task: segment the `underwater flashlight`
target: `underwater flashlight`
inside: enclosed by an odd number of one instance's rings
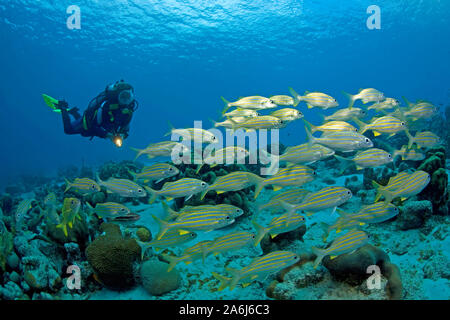
[[[117,146],[115,147],[120,147],[118,148],[122,147],[123,141],[122,137],[119,134],[118,136],[114,136],[112,139],[113,143]]]

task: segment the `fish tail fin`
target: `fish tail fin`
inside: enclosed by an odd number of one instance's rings
[[[412,146],[415,141],[414,142],[414,138],[410,133],[409,131],[406,127],[405,132],[408,138],[408,149],[411,149]]]
[[[359,128],[358,133],[363,134],[366,130],[367,132],[367,124],[363,122],[359,119],[355,117],[352,117],[352,120],[357,124]]]
[[[221,100],[224,102],[225,106],[223,110],[222,111],[222,115],[231,107],[230,104],[230,102],[223,97],[224,96],[221,96]]]
[[[155,201],[158,194],[156,190],[154,190],[151,188],[147,186],[144,186],[144,187],[149,194],[151,195],[149,200],[149,204],[151,204]]]
[[[203,200],[206,195],[210,190],[210,189],[208,186],[206,189],[202,191],[200,196],[200,200]]]
[[[372,185],[376,188],[377,192],[374,202],[377,202],[383,195],[385,198],[385,203],[386,205],[391,202],[393,198],[393,194],[389,191],[384,188],[386,187],[384,187],[376,182],[377,181],[372,181]]]
[[[129,148],[137,153],[136,154],[134,160],[135,161],[144,153],[145,149],[140,149],[132,147]]]
[[[296,107],[297,107],[297,106],[301,100],[299,99],[300,95],[291,87],[288,88],[288,89],[291,95],[293,96],[294,102],[293,106]]]
[[[254,199],[256,199],[264,187],[265,185],[265,180],[263,178],[259,177],[257,178],[260,178],[256,180],[255,189]]]
[[[67,225],[67,224],[62,223],[57,225],[56,224],[56,228],[62,228],[65,236],[67,237],[68,236]]]
[[[66,189],[65,187],[64,193],[68,191],[72,186],[72,183],[66,178],[64,178],[66,185]]]
[[[402,96],[402,98],[405,102],[406,104],[409,108],[414,105],[412,104],[414,103],[412,103],[404,96]]]
[[[304,128],[305,126],[305,131],[307,136],[307,140],[308,148],[311,148],[312,146],[316,141],[314,137],[312,135],[311,128],[308,123],[305,123]]]
[[[328,237],[330,232],[330,230],[329,232],[330,225],[329,225],[324,222],[320,222],[320,226],[323,232],[324,232],[323,239],[325,242]]]
[[[305,124],[309,126],[311,133],[313,133],[317,131],[318,131],[317,126],[314,125],[309,122],[303,118],[302,119]]]
[[[338,175],[342,175],[347,168],[353,164],[353,161],[344,157],[334,154],[334,156],[341,164],[341,169]]]
[[[255,247],[260,243],[264,236],[268,233],[269,229],[264,227],[260,225],[254,220],[250,221],[257,232],[257,233],[255,237],[254,245]]]
[[[203,163],[202,163],[198,165],[196,170],[196,174],[198,174],[203,166]]]
[[[169,129],[169,131],[168,132],[164,134],[164,136],[168,136],[172,134],[172,132],[175,128],[170,121],[167,121]]]
[[[152,214],[152,216],[156,222],[157,222],[160,229],[156,237],[156,240],[160,240],[164,235],[170,228],[170,227],[169,223],[159,218]]]
[[[356,99],[356,95],[352,95],[346,92],[342,91],[343,96],[344,95],[349,99],[349,103],[348,107],[350,110],[353,106]]]
[[[153,246],[149,243],[144,242],[139,240],[136,240],[137,244],[140,246],[141,250],[141,261],[143,261],[145,256],[146,250],[150,247],[152,247]]]
[[[127,170],[128,174],[132,176],[134,182],[135,181],[137,180],[137,173],[132,171],[128,169]]]
[[[219,280],[220,284],[218,289],[217,290],[217,291],[221,291],[228,287],[230,283],[231,278],[226,277],[215,272],[212,272],[213,277]]]
[[[318,248],[313,246],[311,249],[314,255],[316,255],[316,258],[314,262],[314,269],[318,268],[317,267],[321,262],[325,255],[325,250],[323,249]]]
[[[179,257],[173,256],[166,254],[162,254],[163,259],[168,261],[169,262],[169,266],[167,270],[167,272],[169,272],[182,260]]]
[[[177,216],[178,214],[179,213],[172,209],[171,209],[169,205],[164,201],[161,201],[163,208],[164,214],[165,212],[165,216],[164,220],[169,220],[173,217]]]
[[[269,153],[265,150],[264,149],[260,149],[260,157],[264,159],[264,162],[270,163],[270,165],[267,169],[265,174],[268,175],[273,175],[277,173],[279,168],[279,155],[274,155]]]
[[[228,267],[225,267],[226,271],[230,273],[232,276],[232,277],[229,283],[229,289],[230,291],[234,289],[238,283],[240,279],[241,274],[239,270]]]

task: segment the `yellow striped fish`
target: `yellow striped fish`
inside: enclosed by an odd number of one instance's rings
[[[227,214],[233,219],[234,219],[242,215],[244,212],[242,209],[230,204],[203,205],[195,206],[185,206],[178,212],[172,209],[162,200],[163,209],[166,214],[165,220],[167,221],[173,219],[177,219],[185,214],[192,213],[220,213]]]
[[[359,133],[353,131],[331,132],[324,133],[321,137],[317,138],[313,136],[308,125],[305,123],[305,130],[307,135],[308,141],[308,146],[311,146],[315,144],[320,144],[332,149],[336,151],[347,152],[355,151],[356,150],[369,148],[373,147],[373,143],[370,139]]]
[[[376,89],[372,88],[367,88],[365,89],[360,89],[358,93],[359,94],[352,95],[345,92],[343,92],[349,99],[349,107],[352,107],[355,101],[360,99],[365,104],[369,103],[370,102],[375,102],[377,103],[385,99],[384,94]]]
[[[435,134],[429,131],[419,132],[418,131],[414,137],[410,134],[408,130],[406,130],[406,133],[408,137],[409,141],[408,145],[408,149],[410,149],[414,143],[416,144],[418,148],[431,148],[436,146],[440,144],[441,143],[441,139]]]
[[[319,144],[313,144],[310,148],[307,143],[302,145],[294,146],[286,148],[283,154],[279,156],[277,155],[267,153],[267,151],[260,149],[260,155],[268,160],[265,161],[270,162],[270,166],[267,170],[268,174],[276,174],[277,171],[281,162],[287,162],[289,167],[290,165],[305,164],[310,164],[315,162],[321,160],[325,159],[335,154],[335,151],[327,147],[323,146]]]
[[[382,133],[390,133],[392,137],[396,133],[401,131],[406,130],[406,123],[392,116],[382,116],[384,117],[375,118],[369,125],[356,118],[352,119],[360,126],[359,134],[360,132],[362,134],[368,130],[372,130],[374,135],[374,136],[378,136]]]
[[[272,116],[278,118],[284,122],[282,123],[288,124],[286,123],[291,122],[298,119],[303,118],[303,114],[299,111],[297,109],[289,108],[282,108],[271,113],[270,116]]]
[[[228,267],[224,269],[232,275],[231,279],[213,272],[213,274],[221,283],[218,292],[228,287],[230,291],[233,290],[240,281],[247,280],[252,281],[256,279],[261,279],[266,277],[270,274],[275,273],[285,268],[294,264],[299,261],[299,256],[293,252],[287,251],[275,251],[263,256],[254,258],[250,264],[240,270],[238,270]]]
[[[319,191],[308,193],[310,194],[306,195],[302,202],[298,204],[290,204],[283,201],[281,203],[284,208],[289,212],[293,212],[301,210],[305,211],[307,215],[312,215],[314,212],[324,210],[329,208],[333,208],[333,214],[338,206],[348,201],[352,196],[352,192],[348,189],[343,187],[335,186],[330,186],[320,189]]]
[[[236,171],[223,176],[217,177],[213,184],[203,190],[201,197],[202,200],[207,192],[214,190],[219,194],[230,191],[238,191],[249,187],[259,183],[264,179],[252,173],[243,171]]]
[[[200,171],[203,165],[203,164],[207,164],[212,168],[219,164],[234,164],[235,162],[240,163],[244,163],[245,158],[250,155],[249,151],[244,148],[237,146],[229,146],[215,150],[211,150],[208,154],[206,148],[203,156],[203,163],[198,166],[196,173]]]
[[[108,202],[104,203],[97,203],[94,209],[89,203],[86,203],[89,209],[92,213],[96,213],[96,215],[100,218],[111,218],[115,217],[129,214],[131,212],[129,208],[119,203],[111,202]]]
[[[207,183],[203,181],[197,179],[191,178],[183,178],[173,182],[166,182],[163,186],[161,190],[154,190],[147,186],[145,188],[151,196],[149,202],[150,204],[153,203],[157,196],[164,196],[169,201],[175,198],[185,197],[185,201],[189,200],[193,195],[201,192],[205,190],[209,187]]]
[[[152,241],[148,242],[137,241],[141,248],[142,259],[145,254],[145,252],[148,248],[153,247],[157,253],[160,249],[164,249],[174,247],[184,244],[195,239],[198,235],[194,232],[180,234],[179,230],[173,229],[165,233],[163,237],[159,240],[153,239]]]
[[[379,112],[391,109],[398,107],[400,103],[397,99],[391,98],[386,98],[385,100],[373,104],[366,109],[371,110],[373,109]]]
[[[183,262],[187,265],[191,263],[196,260],[205,258],[205,253],[204,253],[213,242],[213,241],[209,240],[205,240],[195,244],[195,245],[184,250],[183,253],[180,257],[167,255],[168,254],[162,254],[162,257],[169,262],[169,266],[166,272],[170,272],[178,263]]]
[[[353,162],[357,165],[357,169],[360,170],[360,169],[376,167],[384,165],[393,161],[393,158],[391,154],[383,150],[375,148],[371,148],[363,151],[358,152],[353,158],[349,159],[336,155],[335,156],[338,160],[343,161],[348,161]]]
[[[189,148],[183,144],[178,142],[172,141],[161,141],[163,142],[153,143],[149,144],[146,148],[142,149],[134,148],[129,148],[136,152],[135,160],[144,154],[147,154],[147,157],[150,159],[157,157],[170,157],[174,154],[186,153],[189,152]]]
[[[261,110],[274,108],[278,106],[270,99],[265,97],[259,96],[247,96],[249,97],[244,97],[234,102],[228,102],[225,98],[221,97],[222,101],[225,103],[225,107],[221,114],[224,114],[230,107],[237,107],[242,109]]]
[[[319,92],[311,92],[305,91],[304,96],[299,95],[295,90],[290,87],[289,90],[291,94],[294,98],[294,106],[297,106],[301,101],[305,101],[309,109],[315,107],[319,107],[323,109],[327,109],[329,108],[336,107],[339,105],[336,99],[326,94]]]
[[[313,125],[304,119],[303,120],[311,129],[311,133],[318,132],[316,131],[329,132],[352,131],[357,132],[357,128],[356,128],[350,124],[344,121],[332,121],[326,122],[322,125],[318,126]]]
[[[81,220],[80,214],[79,216],[79,211],[81,203],[79,199],[75,198],[65,198],[63,204],[61,216],[62,216],[62,220],[60,224],[56,225],[56,228],[60,228],[63,229],[64,234],[67,238],[68,234],[67,227],[72,228],[76,218],[80,219]]]
[[[386,206],[394,199],[400,196],[403,200],[409,197],[416,195],[422,191],[426,187],[430,181],[430,176],[426,171],[418,170],[413,173],[406,179],[402,180],[402,185],[396,189],[390,190],[378,184],[374,180],[373,183],[374,187],[376,188],[378,193],[381,193],[385,198],[384,205]]]
[[[264,186],[272,185],[275,192],[286,186],[300,186],[315,179],[316,173],[314,170],[309,167],[301,165],[295,165],[288,167],[279,169],[277,173],[265,179],[259,180],[256,185],[254,198],[256,199]]]
[[[387,185],[382,187],[385,189],[389,191],[393,191],[398,189],[402,187],[403,186],[405,181],[408,180],[411,174],[405,171],[403,171],[394,176],[390,178]],[[377,202],[382,195],[379,191],[376,196],[374,201]],[[372,182],[373,186],[377,189],[380,185],[378,183]]]
[[[21,201],[18,206],[15,213],[15,219],[16,223],[20,223],[24,217],[32,207],[32,203],[36,200],[34,199],[25,199]]]
[[[177,129],[172,126],[171,127],[170,131],[165,134],[165,136],[174,134],[182,137],[182,141],[193,141],[197,143],[216,143],[218,142],[218,138],[211,132],[207,130],[200,128],[187,128]]]
[[[69,180],[65,179],[66,183],[66,188],[64,192],[64,193],[72,189],[78,193],[82,195],[86,195],[98,192],[101,190],[99,185],[94,181],[92,179],[86,178],[77,178],[73,181],[75,182],[70,182]]]
[[[237,231],[215,238],[210,245],[206,249],[204,252],[204,258],[211,253],[215,255],[241,249],[245,247],[251,246],[255,239],[255,234],[249,232],[243,231]]]
[[[223,114],[224,117],[254,117],[259,116],[259,113],[254,110],[248,109],[242,109],[238,108],[230,112],[228,112]]]
[[[409,108],[408,110],[404,112],[404,116],[412,118],[413,120],[430,118],[435,115],[438,111],[436,107],[430,103],[426,101],[419,101],[415,103],[410,103],[407,99],[403,97]]]
[[[338,218],[336,222],[330,225],[323,222],[319,223],[324,233],[323,238],[322,238],[325,243],[330,233],[335,229],[336,233],[340,233],[342,230],[346,230],[353,229],[362,225],[363,225],[363,223],[357,220],[347,220],[340,218]]]
[[[258,211],[262,211],[268,209],[273,213],[282,212],[283,208],[281,206],[281,200],[290,204],[296,204],[301,203],[305,196],[311,192],[305,189],[299,188],[293,188],[271,197],[269,201],[263,204],[258,207]]]
[[[321,249],[316,247],[311,247],[312,251],[317,257],[314,262],[314,268],[318,268],[317,267],[325,256],[330,255],[330,259],[333,259],[340,255],[347,253],[351,253],[359,248],[363,246],[367,243],[369,239],[367,234],[360,230],[354,229],[349,231],[345,234],[335,239],[329,247],[325,249]]]
[[[160,229],[156,237],[156,240],[160,240],[164,235],[168,231],[174,229],[179,229],[181,234],[185,233],[188,231],[208,231],[216,229],[221,228],[228,225],[233,223],[235,221],[228,214],[213,212],[193,212],[191,213],[187,213],[180,216],[174,221],[165,221],[159,218],[154,215],[152,215],[155,220],[159,225]]]
[[[247,131],[263,129],[272,129],[281,128],[285,124],[284,121],[276,117],[268,115],[262,115],[264,116],[259,116],[247,119],[246,121],[240,123],[234,122],[233,118],[229,118],[232,124],[232,130],[236,130],[241,128]]]
[[[351,107],[353,108],[345,108],[337,110],[335,113],[329,116],[324,117],[325,122],[326,121],[334,120],[341,121],[345,121],[353,119],[354,117],[358,118],[362,118],[366,116],[367,115],[366,111],[359,108]]]
[[[388,204],[388,206],[384,206],[383,202],[378,202],[373,204],[365,206],[355,213],[347,213],[342,210],[338,209],[338,212],[340,216],[339,220],[345,222],[353,220],[357,220],[361,223],[360,225],[383,222],[392,218],[398,215],[399,211],[397,207],[392,204]]]
[[[59,224],[60,222],[59,216],[57,210],[57,198],[55,193],[51,192],[45,197],[43,202],[45,207],[45,213],[47,221],[51,224]],[[43,215],[42,212],[41,210],[41,215]]]
[[[112,177],[106,181],[102,181],[98,175],[96,176],[100,186],[104,186],[108,193],[117,194],[123,197],[145,197],[147,194],[144,188],[132,181],[127,179],[120,179]]]
[[[239,124],[244,122],[248,120],[250,118],[248,117],[229,117],[231,118],[227,118],[225,121],[219,122],[218,122],[211,120],[213,123],[215,127],[222,127],[230,129],[232,129],[235,122]]]
[[[305,218],[301,214],[293,213],[289,212],[277,217],[273,218],[267,227],[264,227],[258,224],[256,221],[252,220],[252,224],[257,232],[257,235],[254,242],[254,246],[257,246],[266,234],[270,235],[272,239],[281,233],[285,233],[296,229],[302,225],[305,221]]]
[[[397,156],[401,156],[401,159],[404,160],[416,161],[420,161],[425,159],[425,154],[418,152],[417,150],[411,149],[408,150],[406,145],[403,145],[401,149],[399,150],[395,150],[393,153],[393,159]]]
[[[179,169],[167,163],[156,163],[149,166],[144,166],[141,171],[142,172],[136,173],[132,172],[128,170],[128,171],[133,177],[134,181],[142,180],[146,183],[153,181],[157,183],[167,178],[177,175],[179,173]]]
[[[268,98],[271,100],[277,105],[282,106],[293,106],[294,104],[294,100],[291,96],[285,95],[275,95]]]

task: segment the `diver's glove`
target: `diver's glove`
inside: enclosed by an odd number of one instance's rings
[[[63,100],[59,100],[59,102],[54,106],[57,108],[63,110],[67,110],[68,106],[68,105],[67,101]]]

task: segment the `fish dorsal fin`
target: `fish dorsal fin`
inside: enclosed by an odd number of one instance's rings
[[[359,93],[363,90],[365,90],[363,88],[359,88],[358,93]]]
[[[310,93],[311,92],[306,90],[304,93],[304,95],[306,95]]]

